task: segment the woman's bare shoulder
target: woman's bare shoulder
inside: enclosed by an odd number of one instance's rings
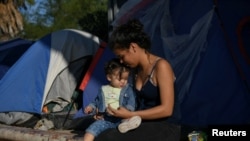
[[[159,58],[159,59],[156,64],[156,68],[159,69],[170,69],[172,72],[172,67],[170,63],[165,59],[163,58]]]
[[[169,76],[173,76],[174,79],[174,72],[172,67],[170,63],[165,59],[161,58],[157,63],[155,67],[156,74],[158,77],[159,78],[164,78],[162,79],[167,78],[169,78]]]

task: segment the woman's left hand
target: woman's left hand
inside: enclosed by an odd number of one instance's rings
[[[112,108],[110,105],[108,105],[107,110],[108,113],[113,116],[123,118],[130,118],[132,115],[131,111],[130,111],[123,107],[120,107],[117,109]]]
[[[103,114],[98,111],[100,110],[96,109],[96,114],[94,115],[94,119],[97,120],[102,120],[103,118]]]

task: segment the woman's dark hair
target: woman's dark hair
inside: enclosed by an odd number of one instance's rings
[[[114,58],[110,60],[105,64],[104,69],[106,75],[108,74],[112,74],[114,70],[119,69],[120,69],[119,72],[121,76],[121,73],[125,71],[129,71],[129,67],[128,67],[121,63],[119,58]]]
[[[109,47],[113,50],[118,47],[120,48],[127,49],[129,48],[131,42],[136,43],[140,46],[140,47],[145,49],[148,51],[150,50],[151,44],[150,39],[143,29],[143,25],[140,21],[136,19],[131,19],[133,20],[130,20],[125,24],[119,26],[115,28],[111,35],[109,39]]]

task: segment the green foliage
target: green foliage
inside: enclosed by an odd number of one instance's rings
[[[79,24],[82,28],[82,30],[86,31],[95,35],[102,39],[102,40],[107,41],[108,39],[108,21],[105,19],[108,19],[106,13],[102,11],[96,11],[92,13],[89,13],[79,20]]]
[[[36,40],[49,33],[50,33],[50,28],[47,27],[39,24],[29,23],[25,22],[24,25],[25,28],[23,33],[22,34],[23,38],[32,40]]]
[[[24,15],[25,23],[23,35],[24,38],[35,40],[40,38],[47,34],[58,30],[71,28],[74,29],[83,30],[93,34],[101,38],[102,40],[107,41],[108,37],[108,27],[107,8],[107,4],[108,0],[69,0],[48,0],[42,2],[37,9],[37,10],[32,13],[25,13]]]

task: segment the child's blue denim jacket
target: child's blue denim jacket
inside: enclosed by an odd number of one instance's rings
[[[122,88],[121,93],[119,99],[120,106],[124,107],[131,111],[134,111],[136,107],[136,99],[135,94],[131,85],[129,84],[126,85],[126,86]],[[94,112],[96,111],[96,108],[98,108],[98,112],[100,112],[102,113],[106,111],[106,108],[104,100],[104,95],[102,89],[101,87],[96,98],[94,99],[96,100],[88,105],[92,107]]]

